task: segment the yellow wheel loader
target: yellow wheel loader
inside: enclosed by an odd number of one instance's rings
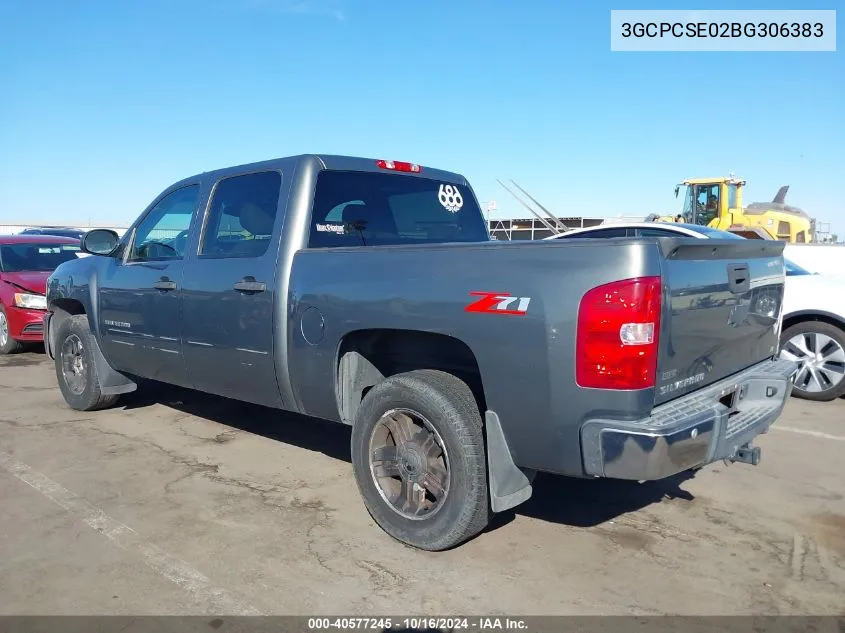
[[[683,187],[685,191],[683,209],[680,214],[673,216],[659,216],[655,214],[648,217],[648,221],[665,222],[679,222],[701,225],[736,233],[748,238],[780,240],[790,243],[805,243],[814,241],[815,223],[804,210],[785,204],[785,197],[790,186],[782,186],[772,202],[752,203],[743,209],[742,202],[743,188],[747,181],[732,176],[715,178],[687,179],[675,187],[676,199]]]

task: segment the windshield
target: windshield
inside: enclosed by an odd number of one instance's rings
[[[19,244],[0,245],[0,260],[3,272],[51,272],[62,263],[75,259],[80,251],[80,246],[73,244],[60,244],[23,243]]]
[[[334,247],[372,245],[427,244],[454,242],[488,242],[489,236],[481,211],[469,187],[437,180],[397,174],[344,171],[323,171],[318,175],[313,205],[309,247]]]
[[[84,233],[84,231],[73,229],[27,229],[21,232],[21,234],[26,235],[46,235],[62,237],[69,237],[77,239],[80,239]]]
[[[719,183],[686,185],[682,215],[686,223],[705,227],[719,216],[721,204],[721,192]]]
[[[742,240],[747,239],[742,236],[734,233],[704,226],[694,226],[696,227],[689,226],[689,228],[712,239],[737,239]]]
[[[792,276],[811,275],[812,273],[795,263],[789,260],[784,259],[784,263],[785,271],[786,276]]]

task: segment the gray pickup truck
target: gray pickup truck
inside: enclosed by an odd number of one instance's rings
[[[121,237],[105,229],[86,233],[81,248],[92,256],[59,265],[48,281],[45,339],[62,394],[71,408],[87,411],[111,406],[144,378],[351,425],[352,468],[365,505],[377,524],[394,538],[421,549],[442,551],[481,532],[492,516],[528,500],[537,471],[572,476],[654,481],[722,459],[757,464],[760,449],[751,442],[778,418],[790,393],[796,364],[777,359],[784,277],[781,242],[647,238],[519,243],[491,241],[474,192],[461,175],[403,162],[334,156],[303,155],[203,173],[169,186]]]

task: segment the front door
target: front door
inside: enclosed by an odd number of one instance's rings
[[[183,236],[190,225],[199,200],[200,184],[189,184],[166,194],[152,207],[130,235],[126,254],[112,261],[99,280],[99,323],[105,356],[117,370],[147,378],[180,385],[185,385],[185,368],[180,341],[180,304],[185,250]]]
[[[281,406],[275,371],[273,335],[275,318],[286,318],[275,314],[276,294],[276,263],[283,217],[280,202],[282,175],[277,171],[263,171],[224,178],[215,185],[207,211],[198,251],[187,260],[183,281],[183,307],[182,338],[188,377],[195,389],[268,406]]]

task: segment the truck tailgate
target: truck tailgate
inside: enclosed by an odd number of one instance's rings
[[[782,251],[784,242],[757,240],[692,240],[671,238],[658,240],[664,256],[663,267],[664,293],[654,404],[661,404],[720,380],[777,354],[784,284]]]

